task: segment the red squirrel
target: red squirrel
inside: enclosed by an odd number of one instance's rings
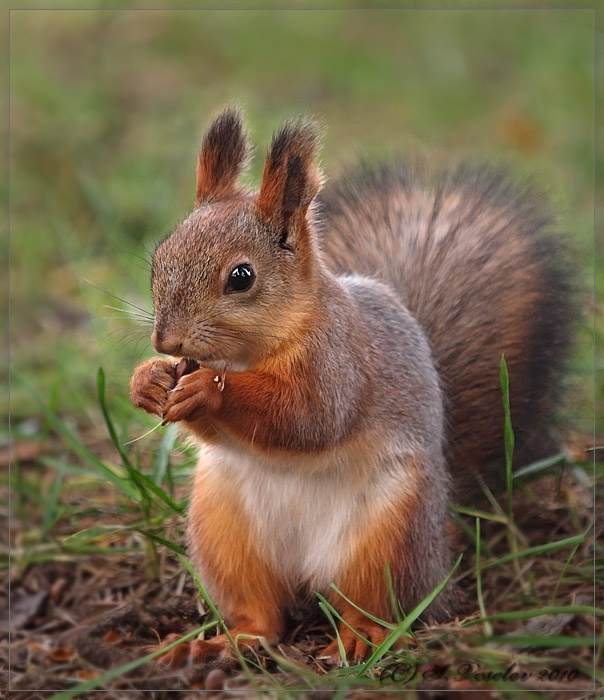
[[[573,311],[563,244],[549,234],[551,219],[541,197],[492,168],[463,165],[432,171],[420,163],[363,164],[356,173],[325,186],[316,158],[320,130],[310,119],[286,122],[272,139],[258,192],[239,184],[249,153],[240,113],[228,108],[208,127],[198,157],[195,208],[156,249],[152,259],[153,348],[170,358],[152,358],[136,368],[130,384],[133,405],[186,427],[199,444],[199,459],[190,502],[188,544],[192,562],[234,635],[254,635],[276,642],[283,632],[287,611],[317,590],[327,596],[346,622],[371,644],[382,642],[387,631],[335,592],[332,583],[360,609],[387,622],[394,619],[386,569],[398,602],[408,612],[446,578],[454,561],[447,530],[449,503],[465,499],[481,479],[492,485],[504,471],[503,412],[499,374],[502,354],[508,363],[517,466],[551,453],[555,443],[548,433],[556,405],[558,381],[568,352]],[[455,614],[455,589],[448,585],[427,609],[428,620]],[[347,658],[361,660],[369,651],[367,643],[342,623],[339,630]],[[229,641],[224,635],[204,644],[208,654],[226,648]],[[325,649],[325,657],[340,658],[336,639]]]

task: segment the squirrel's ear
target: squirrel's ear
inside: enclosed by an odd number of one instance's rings
[[[196,188],[196,205],[206,201],[228,198],[236,193],[236,181],[242,170],[247,156],[247,145],[240,114],[237,110],[231,108],[226,110],[216,118],[205,134],[198,158]]]
[[[285,233],[294,224],[304,218],[311,202],[321,187],[322,181],[322,174],[314,159],[319,139],[319,127],[313,122],[301,119],[284,125],[274,136],[266,161],[259,193],[257,199],[257,208],[262,217],[278,226]]]

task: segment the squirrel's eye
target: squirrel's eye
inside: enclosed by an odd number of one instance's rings
[[[249,290],[252,286],[256,277],[255,273],[251,265],[247,263],[239,265],[232,270],[229,276],[226,288],[227,293],[243,292]]]

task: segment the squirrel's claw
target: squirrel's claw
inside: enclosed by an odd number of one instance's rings
[[[174,422],[194,419],[203,414],[217,410],[221,402],[221,389],[214,380],[215,374],[212,370],[197,370],[181,377],[177,385],[173,390],[168,392],[162,415],[163,420],[167,422]]]
[[[363,629],[358,629],[356,633],[342,624],[339,630],[339,635],[345,654],[346,661],[354,665],[362,664],[371,652],[371,648],[365,640],[369,641],[372,645],[379,646],[387,637],[389,630],[382,626],[367,620]],[[342,666],[344,662],[341,655],[337,637],[318,655],[318,659],[325,660],[331,666]]]
[[[161,416],[168,392],[175,386],[175,380],[173,363],[162,358],[153,358],[137,367],[130,382],[130,397],[134,406],[142,409],[149,413]]]
[[[173,669],[181,669],[187,666],[193,666],[217,659],[223,664],[227,666],[236,659],[231,641],[226,634],[220,634],[208,640],[195,639],[176,646],[158,657],[157,661]],[[259,646],[259,640],[246,638],[246,641],[236,642],[241,652]],[[171,634],[159,645],[158,649],[169,645],[178,639],[179,635]]]

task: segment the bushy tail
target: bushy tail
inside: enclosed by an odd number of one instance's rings
[[[418,164],[363,167],[353,178],[328,184],[319,201],[323,230],[323,249],[334,271],[376,277],[398,290],[404,302],[418,320],[428,335],[447,399],[448,457],[459,499],[477,488],[476,471],[493,485],[503,462],[503,413],[499,374],[501,355],[505,356],[509,371],[512,418],[516,437],[515,464],[516,468],[557,450],[547,431],[557,407],[561,373],[569,353],[572,319],[576,316],[572,281],[564,245],[549,233],[553,221],[542,198],[529,187],[518,185],[501,171],[486,167],[461,165],[449,170],[432,173]]]

